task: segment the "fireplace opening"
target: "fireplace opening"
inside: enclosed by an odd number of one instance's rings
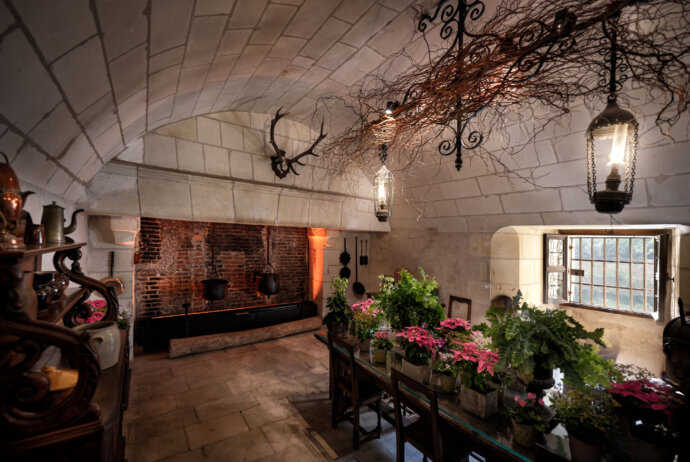
[[[146,350],[166,348],[170,339],[250,329],[296,320],[317,315],[316,305],[306,299],[309,289],[309,269],[307,228],[277,227],[224,223],[190,222],[143,217],[141,223],[135,259],[135,299],[136,303],[135,342]],[[269,296],[263,289],[267,275],[281,275],[279,290]],[[207,284],[201,283],[214,279],[231,282],[214,294],[207,293]],[[273,270],[267,268],[266,262],[270,263]]]

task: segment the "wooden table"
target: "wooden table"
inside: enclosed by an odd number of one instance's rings
[[[473,442],[471,449],[487,461],[558,461],[569,460],[568,440],[554,435],[547,435],[544,442],[531,449],[525,448],[513,442],[509,418],[500,411],[495,415],[486,419],[481,419],[467,412],[461,408],[458,399],[460,394],[451,394],[442,392],[439,386],[432,381],[432,387],[439,389],[439,413],[441,418],[469,440]],[[357,359],[358,374],[362,373],[382,390],[392,395],[391,367],[400,369],[400,358],[390,351],[386,364],[375,364],[372,358],[372,352],[362,352]],[[323,331],[314,335],[320,341],[327,345],[327,334]],[[354,337],[347,340],[354,343]]]

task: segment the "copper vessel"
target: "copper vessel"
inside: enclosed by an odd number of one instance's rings
[[[21,214],[23,206],[24,200],[30,192],[22,193],[17,176],[11,167],[8,159],[4,152],[0,152],[0,154],[4,159],[4,163],[0,162],[0,248],[5,249],[17,249],[25,247],[23,239],[17,237],[13,233]]]

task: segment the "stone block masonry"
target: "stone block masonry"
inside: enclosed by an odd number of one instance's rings
[[[307,232],[306,228],[286,227],[272,227],[270,231],[270,261],[280,278],[281,291],[270,298],[259,293],[257,289],[257,273],[265,272],[267,226],[170,220],[142,217],[135,258],[135,292],[137,319],[165,315],[184,313],[183,303],[190,303],[190,312],[251,306],[258,306],[302,300],[307,288],[308,275],[307,256]],[[215,264],[219,278],[230,280],[225,300],[208,302],[202,298],[201,280],[216,277],[213,269],[212,254],[215,254]]]

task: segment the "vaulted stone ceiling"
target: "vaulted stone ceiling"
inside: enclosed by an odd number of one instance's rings
[[[310,122],[318,97],[342,95],[365,74],[373,70],[413,37],[415,12],[410,0],[6,0],[0,7],[0,150],[6,152],[21,179],[74,201],[103,166],[144,134],[165,124],[197,115],[229,110],[272,113],[281,106],[289,111],[293,120]],[[331,131],[352,120],[343,105],[335,104],[330,107]]]

